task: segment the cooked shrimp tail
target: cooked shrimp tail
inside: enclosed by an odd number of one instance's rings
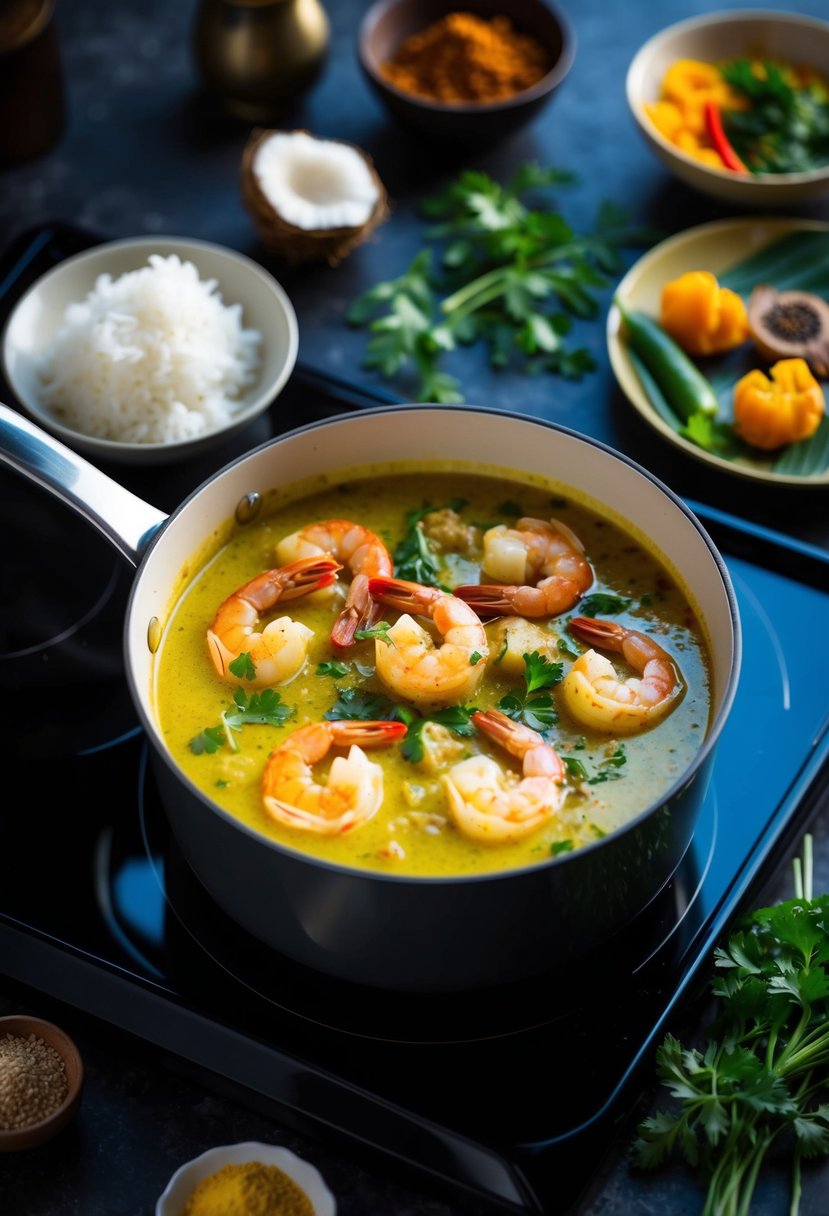
[[[472,608],[457,597],[440,589],[390,577],[372,577],[369,582],[369,591],[375,601],[404,613],[375,644],[376,675],[397,695],[416,703],[443,706],[460,702],[474,694],[484,673],[489,648],[483,624]],[[437,646],[431,634],[413,618],[417,615],[425,617],[432,622],[440,638]]]
[[[331,557],[307,557],[283,566],[265,571],[235,591],[221,604],[207,633],[209,654],[218,675],[223,678],[234,678],[229,665],[243,653],[250,655],[254,674],[246,682],[261,685],[282,683],[296,675],[304,664],[312,631],[286,615],[272,621],[260,630],[260,618],[281,602],[296,599],[333,583],[341,565]]]
[[[405,735],[407,727],[401,722],[373,720],[369,721],[321,721],[298,728],[271,753],[264,769],[262,785],[262,803],[266,813],[283,826],[322,835],[338,835],[362,825],[376,813],[383,801],[383,769],[367,758],[363,749],[388,747]],[[338,756],[332,761],[326,784],[316,782],[312,767],[325,758],[333,746],[349,748],[347,756]]]
[[[680,670],[674,659],[649,635],[614,622],[585,617],[574,617],[568,627],[577,638],[601,649],[620,655],[637,675],[622,680],[608,659],[591,648],[578,657],[562,683],[562,693],[565,704],[573,716],[582,724],[597,730],[615,733],[631,733],[657,723],[672,710],[684,694],[685,684]]]
[[[494,759],[485,755],[472,756],[453,766],[444,777],[452,821],[462,833],[472,839],[491,844],[513,843],[535,832],[559,810],[566,795],[565,783],[566,771],[563,762],[551,745],[537,732],[495,709],[489,709],[472,714],[475,727],[522,763],[522,779],[517,779],[513,773],[504,773]]]
[[[344,606],[338,615],[331,632],[331,640],[336,649],[343,650],[352,646],[356,630],[370,627],[377,619],[376,607],[369,594],[368,581],[371,576],[392,574],[393,564],[391,556],[383,540],[377,535],[356,522],[346,519],[329,519],[311,524],[284,538],[277,544],[277,557],[283,561],[304,556],[312,553],[329,554],[350,571],[351,581]]]
[[[484,533],[482,571],[501,581],[495,584],[487,583],[460,586],[454,591],[482,616],[517,615],[529,618],[552,616],[571,610],[593,581],[593,573],[580,541],[574,532],[560,520],[541,520],[523,516],[512,529],[500,524]]]
[[[527,618],[540,618],[558,615],[572,608],[582,594],[579,584],[570,579],[554,576],[540,582],[537,586],[522,585],[478,584],[458,586],[454,593],[471,605],[480,616],[518,615]]]

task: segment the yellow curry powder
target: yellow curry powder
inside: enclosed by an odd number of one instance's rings
[[[229,1164],[197,1184],[184,1205],[181,1216],[314,1216],[314,1208],[306,1193],[284,1171],[273,1165],[254,1161],[236,1164]]]
[[[448,103],[491,102],[511,96],[530,87],[543,77],[551,66],[550,57],[544,47],[534,38],[517,32],[507,17],[497,16],[489,20],[465,12],[455,12],[447,15],[405,41],[395,56],[382,65],[381,71],[388,82],[403,91],[432,100]]]

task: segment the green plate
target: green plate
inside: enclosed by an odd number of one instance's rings
[[[768,282],[779,290],[802,289],[829,298],[829,223],[787,218],[750,218],[711,222],[676,235],[655,246],[632,267],[618,285],[616,294],[626,305],[658,318],[662,286],[687,271],[707,270],[716,275],[721,284],[739,292],[747,300],[755,283]],[[814,437],[767,454],[735,442],[734,453],[716,454],[699,447],[680,433],[681,426],[656,386],[630,351],[621,334],[621,315],[614,304],[608,314],[607,343],[612,368],[622,390],[641,416],[668,440],[702,462],[743,478],[800,486],[829,486],[829,416],[824,417]],[[753,367],[765,367],[750,341],[736,351],[698,361],[701,368],[712,383],[719,398],[721,419],[730,421],[733,383]]]

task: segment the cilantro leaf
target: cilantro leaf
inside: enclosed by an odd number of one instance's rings
[[[512,691],[504,695],[498,703],[498,708],[509,717],[528,726],[546,738],[558,719],[555,702],[547,690],[562,680],[563,664],[550,661],[538,652],[523,654],[524,666],[524,692]]]
[[[423,730],[428,722],[434,722],[444,726],[457,735],[468,737],[476,734],[471,719],[476,710],[474,706],[470,707],[455,705],[436,711],[430,715],[419,718],[409,723],[407,733],[401,745],[401,753],[408,762],[416,763],[423,759],[424,747],[422,736]]]
[[[631,600],[620,596],[607,593],[598,592],[585,596],[579,603],[578,610],[581,615],[590,616],[602,616],[616,614],[624,611],[631,606]]]
[[[195,754],[213,754],[226,744],[233,751],[239,750],[234,736],[246,725],[281,725],[294,715],[293,708],[282,703],[280,693],[268,687],[260,692],[249,693],[240,687],[233,693],[233,708],[224,710],[221,715],[221,721],[218,725],[206,728],[189,741],[190,750]]]
[[[711,987],[720,1007],[705,1036],[704,1051],[686,1047],[669,1034],[657,1050],[657,1073],[678,1106],[642,1121],[636,1148],[638,1163],[644,1168],[658,1168],[675,1150],[706,1172],[705,1212],[747,1213],[768,1150],[781,1132],[795,1132],[788,1142],[793,1156],[791,1215],[799,1211],[801,1157],[829,1154],[829,1106],[814,1103],[815,1095],[829,1087],[829,896],[812,896],[811,835],[805,835],[802,857],[794,859],[795,898],[748,914],[714,953],[720,972]]]
[[[402,579],[440,588],[444,586],[438,579],[438,562],[435,554],[422,527],[423,519],[442,507],[430,506],[409,511],[406,516],[404,535],[393,551],[393,557],[395,576]]]
[[[241,652],[235,659],[231,660],[228,666],[228,670],[236,677],[242,679],[253,680],[256,675],[255,666],[249,652]]]
[[[413,713],[404,705],[392,701],[382,693],[373,693],[363,688],[337,688],[337,698],[332,708],[322,715],[327,720],[396,720],[408,723],[414,718]]]
[[[329,676],[333,678],[341,678],[347,675],[350,669],[349,664],[336,660],[327,660],[321,662],[317,665],[316,672],[317,676]]]
[[[495,369],[514,365],[526,372],[543,371],[576,380],[597,366],[588,348],[568,345],[571,320],[590,321],[601,310],[597,294],[621,268],[621,247],[652,243],[658,236],[642,226],[629,225],[622,210],[605,202],[599,210],[593,233],[580,234],[550,205],[549,190],[576,181],[568,172],[530,162],[520,167],[506,185],[481,171],[467,170],[420,206],[430,222],[425,235],[432,244],[418,254],[406,271],[363,292],[346,310],[346,323],[369,329],[364,364],[384,377],[414,376],[416,399],[460,404],[465,399],[459,381],[439,365],[459,345],[483,344]]]

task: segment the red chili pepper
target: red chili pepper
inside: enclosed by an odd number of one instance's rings
[[[720,156],[726,168],[733,171],[744,173],[748,172],[747,168],[730,143],[723,128],[719,107],[714,101],[707,101],[704,108],[706,125],[714,147]]]

